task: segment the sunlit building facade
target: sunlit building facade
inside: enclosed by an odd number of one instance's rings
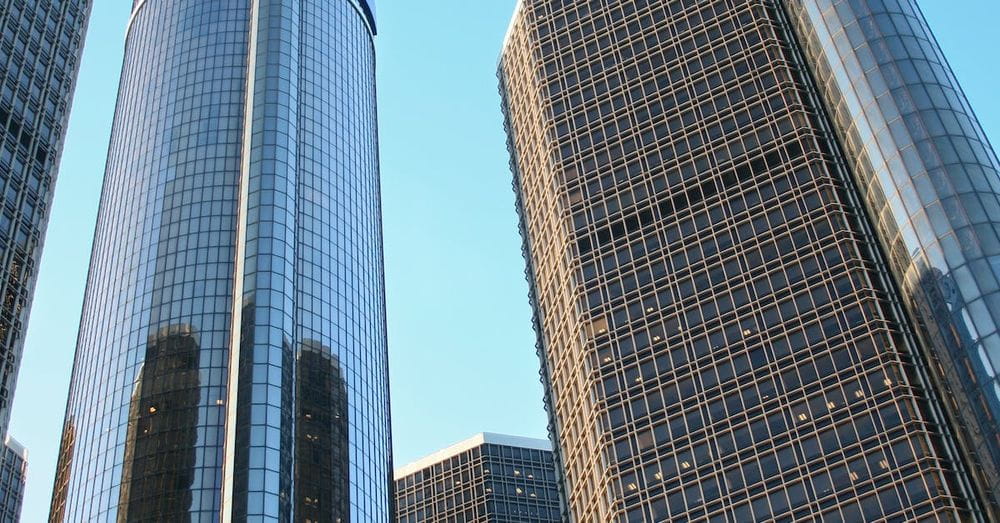
[[[562,523],[563,511],[557,486],[555,462],[550,443],[544,440],[484,433],[444,449],[396,470],[395,475],[396,522],[401,523],[459,522],[468,523]]]
[[[987,246],[995,243],[992,208],[1000,187],[991,150],[913,1],[605,1],[522,0],[517,8],[500,58],[499,75],[547,404],[564,494],[572,521],[760,521],[989,520],[996,517],[996,390],[990,350],[993,287],[972,268],[996,278]]]
[[[788,3],[788,14],[829,112],[835,130],[891,269],[932,369],[931,375],[946,400],[945,411],[951,415],[965,455],[972,460],[972,473],[984,490],[1000,496],[1000,266],[1000,162],[914,0],[818,3],[798,0]],[[993,518],[1000,518],[994,507]]]
[[[375,94],[375,16],[370,0],[134,1],[127,31],[125,55],[52,502],[51,521],[389,521],[392,489]]]

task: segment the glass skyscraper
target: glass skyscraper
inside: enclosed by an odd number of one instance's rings
[[[746,521],[818,519],[825,521],[983,521],[996,520],[998,417],[995,350],[1000,293],[1000,181],[997,160],[913,0],[640,0],[606,1],[522,0],[517,9],[500,59],[499,74],[548,410],[569,509],[573,521]]]
[[[396,522],[403,523],[455,522],[472,523],[561,523],[563,512],[557,485],[555,463],[550,441],[484,433],[434,453],[425,458],[399,468],[395,473]]]
[[[49,212],[53,199],[58,167],[64,142],[91,3],[87,0],[0,0],[0,187],[2,202],[0,213],[0,346],[0,435],[14,444],[5,447],[3,477],[0,481],[0,521],[16,521],[19,517],[25,474],[24,449],[10,438],[7,432],[15,388]]]
[[[50,519],[54,521],[390,521],[391,467],[374,70],[375,15],[370,0],[180,0],[167,2],[134,0],[127,30],[126,50],[69,395]]]

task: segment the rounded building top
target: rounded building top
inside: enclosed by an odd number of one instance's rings
[[[372,34],[376,34],[375,0],[354,0],[354,3],[358,5],[368,21]],[[126,37],[137,15],[146,2],[146,0],[133,0],[133,4],[131,14],[126,26]]]
[[[375,0],[357,0],[362,10],[367,18],[370,25],[373,34],[377,32],[376,26],[375,7]]]

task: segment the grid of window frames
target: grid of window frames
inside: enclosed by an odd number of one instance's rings
[[[190,490],[171,488],[171,486],[189,484],[195,471],[196,410],[179,407],[197,402],[199,375],[197,363],[198,349],[196,332],[184,325],[174,325],[163,328],[148,340],[142,371],[136,380],[130,406],[130,418],[123,456],[120,503],[129,516],[137,520],[152,520],[173,510],[175,506],[190,506]]]
[[[887,252],[895,276],[905,291],[904,302],[926,329],[919,331],[945,387],[955,402],[948,412],[954,413],[969,455],[974,456],[982,492],[993,495],[994,518],[1000,518],[995,493],[1000,492],[1000,243],[1000,163],[914,0],[842,1],[817,2],[792,1],[785,4],[822,90],[821,94],[834,116],[834,123],[871,215],[879,218],[875,229]]]
[[[175,401],[152,415],[186,423],[162,434],[160,445],[168,445],[175,454],[193,456],[194,469],[188,474],[152,456],[139,476],[185,478],[139,490],[148,503],[158,496],[186,501],[166,505],[160,519],[210,520],[220,512],[219,484],[223,450],[228,348],[233,283],[237,192],[245,79],[248,19],[245,1],[227,0],[220,2],[138,2],[129,31],[82,316],[59,461],[59,480],[53,493],[53,521],[114,519],[128,516],[131,467],[123,467],[130,427],[141,421],[132,402],[143,375],[145,359],[160,330],[178,324],[190,329],[198,380],[171,380],[163,394],[197,401]]]
[[[500,63],[501,86],[546,391],[570,512],[576,521],[660,521],[677,518],[717,521],[866,520],[965,520],[970,517],[968,479],[952,460],[953,442],[943,433],[915,359],[913,337],[897,308],[880,255],[805,74],[774,2],[763,0],[587,1],[525,0],[515,15]]]
[[[437,522],[475,523],[561,523],[561,505],[557,488],[554,458],[547,441],[530,448],[503,441],[503,437],[486,434],[473,439],[475,446],[466,445],[458,452],[419,469],[396,475],[396,521],[400,523]]]
[[[55,520],[215,521],[230,508],[234,518],[258,521],[342,519],[385,523],[390,517],[391,467],[374,83],[375,48],[372,10],[354,0],[261,0],[254,11],[246,0],[198,1],[134,1],[117,107],[52,506]],[[316,410],[306,395],[296,404],[296,380],[320,382],[339,403],[334,412]],[[328,462],[295,467],[297,444],[310,460],[309,448],[333,448]],[[294,431],[296,415],[312,417],[307,431]],[[312,361],[326,361],[328,369],[298,369]],[[231,496],[223,504],[223,482],[232,477]],[[173,355],[157,360],[163,346]],[[296,482],[307,487],[296,497]]]
[[[295,239],[297,262],[294,330],[300,364],[310,343],[330,347],[331,372],[339,377],[338,388],[346,386],[347,410],[344,416],[333,416],[334,423],[327,428],[335,456],[349,455],[349,465],[334,461],[333,470],[351,484],[331,488],[334,501],[348,495],[350,515],[343,520],[386,523],[393,517],[390,510],[392,481],[387,345],[386,341],[375,72],[376,59],[371,9],[361,8],[355,0],[310,0],[302,3],[298,132],[296,227]],[[372,1],[361,0],[360,5],[373,5]]]
[[[87,0],[68,1],[50,0],[0,0],[0,189],[3,199],[0,212],[0,338],[0,437],[6,434],[34,286],[71,104],[91,3]],[[12,464],[17,458],[6,448],[4,477],[0,484],[4,521],[17,521],[23,492],[23,459],[19,470]]]
[[[87,0],[66,1],[54,0],[0,0],[0,198],[0,316],[0,436],[6,432],[39,259],[53,193],[91,2]]]
[[[0,460],[0,523],[16,523],[21,520],[20,516],[26,481],[27,464],[26,459],[26,450],[17,442],[8,436],[2,451],[2,460]]]

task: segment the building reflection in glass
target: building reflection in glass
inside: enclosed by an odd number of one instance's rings
[[[172,325],[161,329],[149,338],[144,363],[136,381],[130,407],[119,503],[118,521],[154,520],[162,518],[186,519],[191,505],[191,486],[194,475],[198,417],[199,381],[198,355],[199,345],[196,331],[189,325]]]
[[[307,340],[302,343],[296,362],[296,395],[295,404],[296,426],[296,488],[295,501],[297,521],[312,522],[349,522],[350,480],[349,435],[347,389],[338,358],[329,348],[314,340]]]

